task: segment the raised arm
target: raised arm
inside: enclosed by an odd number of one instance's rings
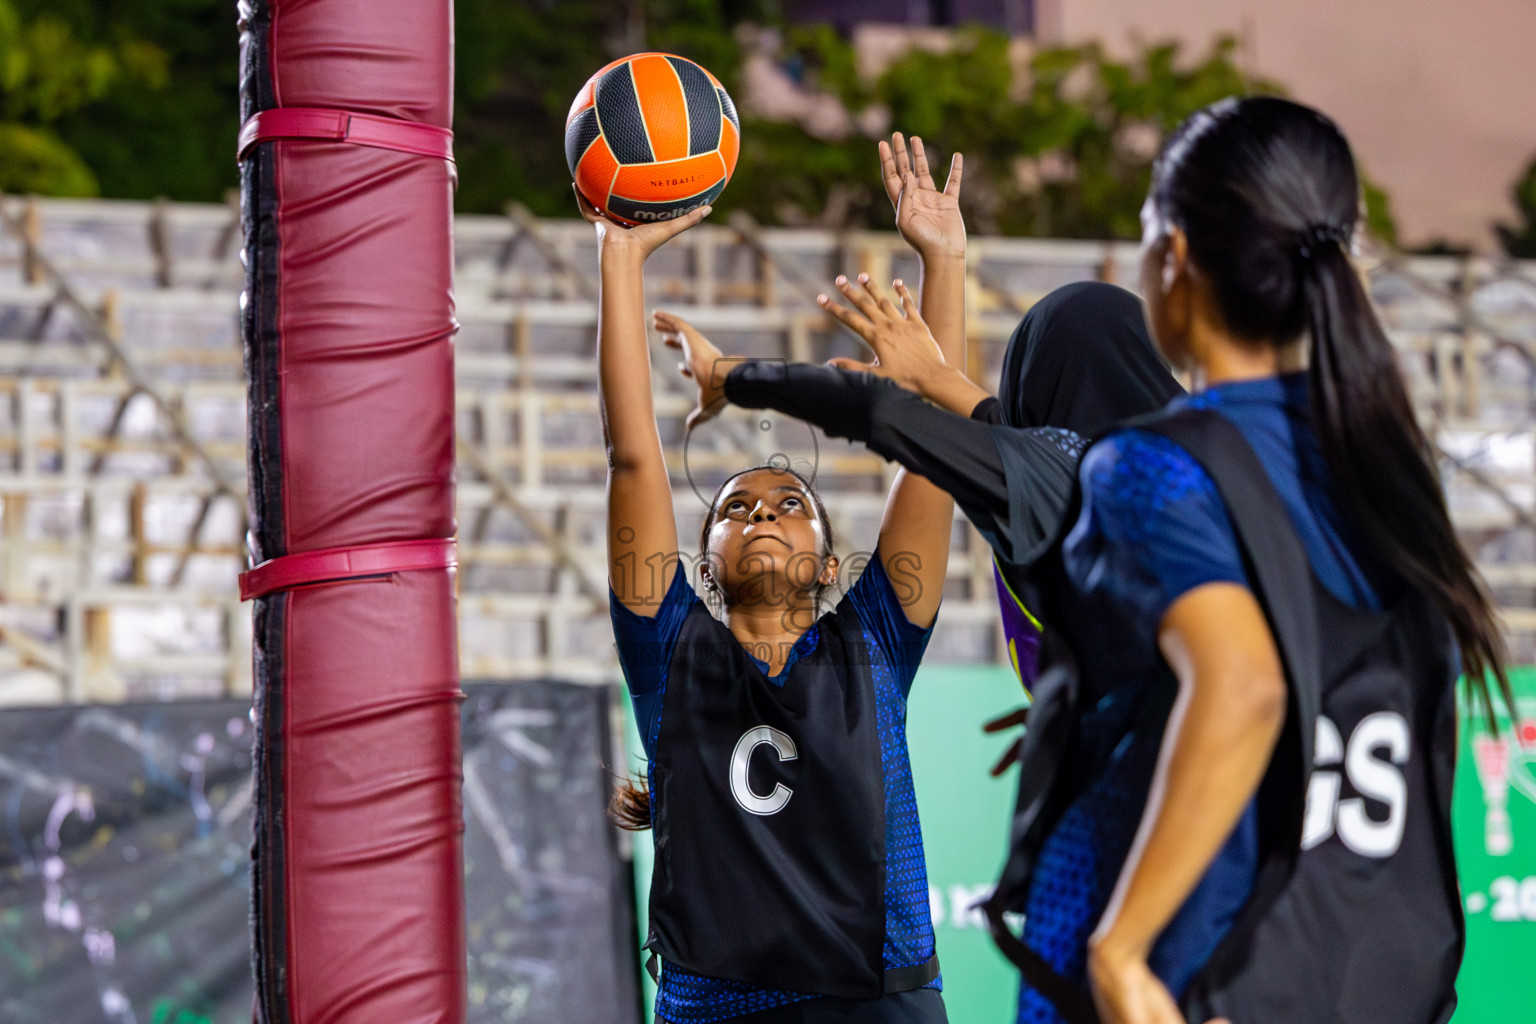
[[[879,532],[878,547],[886,573],[901,590],[913,595],[904,601],[904,609],[910,622],[926,628],[936,615],[947,568],[953,513],[953,499],[940,483],[915,475],[904,465],[892,485]],[[866,275],[861,275],[859,289],[840,276],[837,282],[844,295],[855,305],[855,311],[829,304],[829,310],[867,339],[899,334],[924,337],[930,347],[938,346],[909,291],[898,280],[896,287],[900,307],[870,284]],[[952,352],[944,355],[964,360],[964,341],[951,338]],[[869,416],[871,439],[874,435],[873,405]],[[835,366],[833,372],[852,372]],[[895,396],[875,394],[876,399]],[[878,376],[878,365],[870,369]]]
[[[922,268],[921,313],[901,287],[902,311],[907,321],[927,324],[945,365],[964,368],[966,355],[965,318],[965,228],[958,206],[964,159],[956,152],[945,188],[936,188],[921,140],[913,137],[910,155],[899,133],[888,144],[880,144],[882,177],[895,210],[897,229],[918,254]],[[878,547],[886,573],[894,582],[905,576],[913,585],[903,607],[909,621],[925,628],[933,623],[942,595],[949,556],[954,505],[950,493],[903,467],[892,484],[879,532]],[[898,312],[888,301],[881,299],[886,316]]]
[[[898,231],[918,255],[921,271],[919,308],[947,366],[958,369],[963,381],[966,349],[965,304],[966,233],[959,205],[964,156],[955,152],[944,189],[938,189],[930,171],[923,140],[913,136],[909,149],[899,132],[894,134],[890,143],[879,143],[882,180],[893,207]],[[950,410],[969,415],[970,409],[963,406]]]
[[[897,230],[918,255],[921,270],[920,309],[936,343],[930,346],[915,336],[889,336],[870,342],[877,359],[868,365],[844,358],[832,361],[843,368],[869,370],[890,378],[942,408],[967,417],[990,395],[965,376],[965,230],[958,203],[964,158],[955,153],[945,189],[936,189],[921,139],[912,138],[910,152],[900,133],[895,133],[890,144],[880,142],[882,180],[895,210]],[[838,287],[849,299],[851,286],[840,277]],[[836,313],[830,299],[820,299],[823,308]]]
[[[670,221],[627,229],[601,216],[577,193],[583,216],[596,227],[599,242],[600,286],[598,337],[599,394],[608,466],[607,538],[610,584],[618,601],[633,612],[653,616],[676,571],[678,546],[670,480],[660,441],[652,398],[651,369],[645,323],[642,268],[648,255],[675,235],[699,222],[710,211],[707,206]]]
[[[689,417],[690,426],[715,416],[728,401],[744,408],[766,408],[808,422],[831,436],[855,441],[926,479],[951,495],[1004,561],[1025,562],[1056,530],[1075,481],[1076,460],[1056,432],[1045,429],[1015,429],[948,412],[875,373],[836,367],[724,356],[702,333],[678,316],[658,310],[654,320],[667,345],[682,352],[681,373],[699,385],[698,404]],[[930,348],[936,345],[921,324],[883,316],[884,329],[915,330]],[[851,327],[873,336],[877,325],[857,312],[843,310]]]

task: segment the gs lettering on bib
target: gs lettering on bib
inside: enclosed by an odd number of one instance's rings
[[[1411,738],[1406,720],[1396,712],[1377,712],[1358,722],[1346,746],[1336,725],[1325,715],[1318,716],[1314,749],[1314,769],[1307,792],[1301,849],[1308,850],[1335,836],[1350,850],[1364,857],[1391,857],[1401,846],[1407,810],[1407,786],[1403,769],[1410,756]],[[1346,782],[1351,795],[1344,795]]]

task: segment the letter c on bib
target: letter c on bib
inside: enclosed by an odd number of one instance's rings
[[[753,815],[765,816],[777,813],[786,807],[794,791],[780,783],[776,783],[772,792],[765,796],[759,795],[751,789],[749,779],[751,757],[758,746],[768,745],[773,747],[781,761],[797,760],[798,754],[794,741],[782,731],[766,726],[758,726],[747,731],[736,744],[731,758],[730,775],[731,791],[738,804]]]

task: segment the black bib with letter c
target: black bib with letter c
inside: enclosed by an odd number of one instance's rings
[[[870,658],[858,614],[846,600],[817,621],[817,645],[792,665],[781,687],[770,682],[732,633],[697,603],[683,623],[664,687],[651,776],[655,851],[647,948],[688,971],[766,988],[863,999],[884,995],[885,885],[884,789]]]

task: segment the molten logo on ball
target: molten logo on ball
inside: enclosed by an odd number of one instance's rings
[[[699,204],[695,204],[673,209],[652,211],[642,210],[635,214],[634,223],[651,222],[656,222],[673,219],[683,215],[697,208]]]
[[[740,126],[734,104],[720,83],[705,69],[682,57],[648,52],[621,59],[600,70],[580,90],[568,116],[565,141],[568,163],[578,188],[592,205],[615,220],[631,224],[668,220],[716,200],[734,171],[739,149]]]

